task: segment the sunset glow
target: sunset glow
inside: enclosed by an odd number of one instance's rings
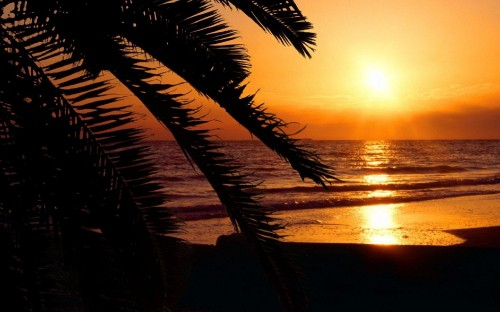
[[[256,99],[285,120],[307,126],[300,136],[316,139],[422,139],[499,138],[500,134],[500,32],[500,2],[491,0],[473,1],[460,0],[456,2],[426,0],[414,2],[391,0],[368,2],[360,0],[350,1],[325,1],[315,2],[300,0],[296,2],[312,23],[317,34],[317,46],[311,59],[304,58],[288,47],[283,47],[271,36],[261,31],[251,20],[235,11],[227,11],[228,20],[241,30],[242,41],[247,45],[252,64],[252,73],[249,79],[248,91],[258,91]],[[248,132],[235,123],[228,122],[221,131],[222,138],[250,139]],[[226,113],[215,105],[209,112],[214,119],[227,121]]]
[[[66,311],[352,311],[500,311],[500,17],[500,0],[430,0],[220,1],[72,1],[0,0],[0,268],[5,306],[9,311],[42,310],[44,306]]]

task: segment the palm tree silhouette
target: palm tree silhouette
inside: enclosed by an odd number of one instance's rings
[[[222,152],[199,110],[191,105],[194,90],[219,104],[236,120],[292,166],[303,179],[308,178],[324,186],[335,178],[331,168],[322,164],[316,153],[302,146],[286,132],[287,123],[254,102],[254,94],[246,94],[244,82],[249,73],[249,58],[243,46],[232,43],[238,33],[226,25],[217,8],[237,8],[284,44],[291,46],[308,58],[316,41],[308,22],[293,1],[268,1],[213,0],[223,6],[217,7],[209,0],[85,0],[10,1],[0,0],[2,11],[0,54],[0,188],[0,220],[3,245],[9,251],[1,261],[8,285],[5,291],[10,302],[20,310],[168,310],[174,306],[176,259],[185,249],[185,243],[171,236],[179,227],[174,215],[163,206],[167,196],[152,174],[158,169],[145,142],[146,132],[135,123],[134,105],[143,105],[171,132],[188,159],[205,175],[227,211],[236,231],[241,232],[254,246],[277,289],[286,310],[305,310],[305,299],[295,275],[295,270],[283,253],[277,230],[281,227],[272,215],[272,209],[261,205],[253,183],[239,173],[230,156]],[[179,79],[187,91],[179,93],[177,89]],[[131,96],[121,96],[123,88],[129,89]]]

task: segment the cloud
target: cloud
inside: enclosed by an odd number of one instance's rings
[[[482,83],[478,84],[465,86],[458,84],[453,84],[446,87],[436,88],[428,90],[416,96],[414,94],[412,97],[427,101],[448,99],[467,98],[472,97],[483,96],[497,92],[500,90],[500,86],[492,83]]]
[[[496,107],[481,107],[475,106],[463,107],[457,111],[453,112],[433,112],[417,115],[413,117],[413,126],[419,130],[419,134],[425,138],[463,139],[500,139],[500,104]]]
[[[465,106],[453,111],[443,111],[423,112],[412,114],[390,115],[337,114],[330,116],[318,114],[314,111],[301,115],[301,120],[308,125],[303,135],[308,137],[320,139],[437,139],[500,139],[500,104],[496,107],[472,106]]]

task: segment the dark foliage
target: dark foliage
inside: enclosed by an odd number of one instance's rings
[[[145,106],[171,132],[189,160],[200,169],[215,190],[235,227],[252,243],[276,286],[286,310],[305,310],[306,303],[295,269],[283,252],[276,232],[281,226],[272,216],[272,209],[261,205],[254,183],[239,173],[230,156],[223,153],[189,95],[176,93],[176,84],[158,83],[160,77],[174,76],[189,88],[216,101],[253,134],[288,162],[300,175],[324,186],[334,178],[332,170],[320,162],[317,155],[300,145],[285,132],[287,124],[253,100],[254,95],[243,95],[250,65],[244,47],[232,43],[238,33],[228,27],[209,0],[105,0],[0,1],[3,10],[0,41],[0,186],[3,190],[0,199],[0,238],[8,256],[1,259],[2,269],[9,282],[15,282],[7,293],[17,310],[54,311],[104,310],[149,311],[174,309],[179,258],[186,249],[186,244],[170,236],[178,230],[176,219],[163,205],[169,196],[153,178],[157,169],[147,146],[143,142],[146,130],[136,127],[133,101]],[[315,41],[309,24],[292,1],[217,1],[225,6],[239,9],[283,43],[293,45],[301,55],[309,56]],[[118,88],[127,88],[134,96],[120,98]]]

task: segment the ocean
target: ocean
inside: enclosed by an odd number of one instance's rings
[[[339,207],[366,206],[381,204],[393,204],[472,195],[500,194],[500,140],[453,140],[363,141],[328,141],[306,140],[301,143],[311,146],[320,156],[325,164],[332,166],[341,182],[333,182],[326,190],[310,181],[302,181],[298,175],[288,164],[258,141],[220,141],[226,151],[237,160],[237,164],[242,165],[242,172],[248,175],[262,192],[262,204],[274,207],[279,211],[284,211]],[[197,220],[221,217],[225,214],[215,194],[199,170],[192,167],[174,141],[150,141],[161,169],[157,176],[169,198],[167,206],[178,211],[181,218],[188,220]]]

